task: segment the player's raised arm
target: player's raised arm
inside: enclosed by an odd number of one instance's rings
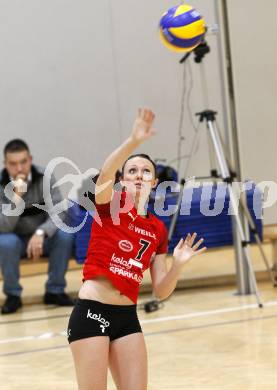
[[[142,143],[152,137],[155,131],[152,127],[155,116],[153,112],[149,109],[139,109],[137,116],[134,122],[131,134],[105,161],[101,170],[97,183],[98,187],[106,184],[106,188],[98,193],[96,192],[96,204],[102,204],[110,202],[112,198],[116,172],[121,169],[122,165],[133,151]]]

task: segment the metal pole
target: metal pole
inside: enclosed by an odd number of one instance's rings
[[[214,0],[215,8],[219,26],[220,33],[218,37],[220,59],[221,79],[222,77],[224,87],[222,91],[223,99],[223,103],[225,107],[225,121],[228,125],[226,128],[225,136],[228,141],[228,148],[230,151],[230,155],[234,164],[236,174],[238,181],[241,181],[241,164],[239,142],[237,117],[236,112],[235,96],[232,63],[232,59],[229,24],[228,5],[227,0]],[[245,294],[251,292],[251,287],[246,266],[246,262],[237,239],[237,234],[234,226],[234,241],[236,268],[238,294]],[[226,131],[228,126],[230,132]]]
[[[236,223],[235,224],[240,241],[239,245],[240,244],[245,260],[249,277],[247,278],[249,282],[250,287],[250,291],[255,293],[258,305],[261,307],[263,306],[261,300],[259,292],[257,286],[255,275],[251,262],[248,250],[248,246],[249,242],[246,238],[241,219],[236,209],[236,200],[235,196],[234,191],[231,184],[232,179],[230,173],[227,162],[224,155],[224,150],[220,138],[218,134],[217,129],[213,124],[215,115],[216,113],[213,111],[205,111],[197,115],[200,115],[200,121],[207,120],[207,127],[213,143],[216,155],[222,178],[227,184],[229,192],[230,201],[230,205],[232,209],[232,214]]]

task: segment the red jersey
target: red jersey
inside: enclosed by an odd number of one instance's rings
[[[96,205],[96,214],[92,225],[91,236],[83,271],[84,280],[92,279],[100,275],[107,277],[120,292],[128,297],[135,303],[138,297],[139,287],[143,278],[143,273],[150,265],[156,254],[160,254],[167,253],[167,231],[164,223],[152,214],[148,213],[146,219],[138,214],[130,195],[125,193],[115,193],[112,201],[106,204]]]

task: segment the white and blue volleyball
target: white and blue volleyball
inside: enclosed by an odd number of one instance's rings
[[[202,42],[203,40],[206,29],[204,20],[197,10],[192,7],[192,6],[184,4],[170,8],[161,18],[159,27],[160,37],[164,45],[171,50],[179,52],[188,52],[192,50]]]

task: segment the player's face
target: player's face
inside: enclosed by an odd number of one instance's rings
[[[19,174],[24,176],[27,178],[31,170],[32,158],[28,151],[24,150],[25,151],[14,152],[8,153],[6,154],[4,163],[10,177],[15,178],[19,175]]]
[[[155,170],[153,164],[148,160],[144,158],[140,157],[134,157],[126,162],[124,169],[123,176],[123,184],[129,191],[133,193],[134,191],[138,194],[143,191],[144,192],[150,193],[151,188],[155,187],[157,183],[157,179],[155,177]],[[128,187],[128,183],[132,184]]]

